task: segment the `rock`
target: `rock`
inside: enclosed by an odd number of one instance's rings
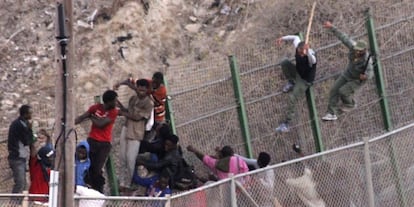
[[[217,36],[221,38],[224,36],[226,31],[224,30],[220,30]]]
[[[2,108],[1,106],[2,110],[3,111],[5,110],[3,109],[11,108],[14,104],[15,103],[11,100],[7,99],[3,99],[2,101],[1,99],[1,103],[0,101]]]
[[[89,91],[93,89],[94,88],[94,84],[91,82],[88,82],[84,83],[83,88],[86,90],[84,91]]]
[[[198,33],[202,25],[200,24],[189,24],[185,26],[185,28],[188,32],[193,33]]]
[[[193,16],[189,16],[190,21],[195,22],[198,20],[197,18]]]

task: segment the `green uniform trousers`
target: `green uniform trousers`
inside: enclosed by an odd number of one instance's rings
[[[282,70],[284,75],[289,81],[294,82],[294,86],[293,90],[289,95],[289,101],[287,113],[286,122],[290,122],[294,117],[296,112],[296,105],[299,100],[305,96],[305,93],[307,89],[311,86],[311,83],[309,83],[301,78],[299,74],[297,73],[295,64],[288,60],[284,60],[281,64]]]
[[[361,82],[360,80],[352,79],[348,78],[343,75],[341,75],[335,82],[331,89],[329,94],[328,113],[335,114],[337,114],[338,110],[338,103],[340,98],[345,107],[353,107],[355,106],[355,102],[353,98],[354,93],[362,86],[365,81]]]

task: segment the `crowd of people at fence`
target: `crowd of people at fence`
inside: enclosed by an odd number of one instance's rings
[[[106,90],[102,96],[102,103],[98,102],[89,107],[88,110],[75,119],[75,125],[89,119],[92,123],[90,131],[86,140],[80,141],[75,150],[75,184],[79,187],[87,187],[103,194],[105,181],[103,170],[104,165],[107,160],[112,147],[112,129],[118,116],[125,116],[125,122],[122,127],[120,138],[120,169],[119,178],[120,190],[123,195],[141,195],[158,197],[172,194],[173,190],[188,190],[210,180],[214,181],[226,178],[231,174],[235,175],[249,171],[247,162],[251,164],[252,169],[267,166],[270,161],[270,156],[264,152],[260,153],[258,161],[235,155],[231,146],[226,146],[216,149],[214,155],[206,155],[191,145],[187,146],[188,151],[193,152],[214,173],[204,178],[195,174],[194,170],[183,157],[183,149],[178,145],[179,137],[173,133],[165,117],[166,90],[163,84],[163,73],[155,72],[151,80],[143,79],[134,80],[130,78],[115,85],[113,90]],[[30,145],[30,159],[29,163],[30,181],[29,194],[48,194],[49,188],[49,178],[55,152],[50,136],[44,128],[35,133],[31,127],[32,109],[28,104],[20,107],[20,115],[10,126],[8,144],[10,166],[14,177],[13,193],[21,193],[26,187],[26,148]],[[118,100],[116,91],[121,85],[125,85],[137,92],[129,98],[128,106],[124,106]],[[32,199],[41,202],[47,202],[47,197]],[[137,187],[145,188],[144,193],[136,191]],[[263,181],[263,183],[273,183],[273,181]]]
[[[205,177],[198,176],[183,157],[183,150],[179,144],[179,137],[171,132],[171,128],[165,117],[167,94],[163,81],[163,76],[162,72],[156,72],[151,79],[135,79],[131,77],[114,85],[114,89],[105,91],[102,96],[102,100],[89,107],[89,109],[75,119],[75,125],[89,119],[92,123],[90,131],[86,141],[81,141],[76,148],[75,157],[75,182],[77,186],[85,186],[103,194],[105,181],[103,174],[103,167],[107,160],[112,147],[112,129],[118,116],[125,116],[125,122],[122,127],[120,138],[120,162],[121,166],[119,176],[120,191],[125,195],[142,195],[158,197],[170,194],[175,190],[187,190],[210,181],[216,181],[254,169],[266,167],[270,161],[269,153],[261,152],[257,159],[248,159],[242,156],[235,154],[231,146],[218,147],[212,155],[208,155],[192,145],[185,147],[188,151],[193,153],[213,172]],[[31,126],[32,108],[28,105],[22,105],[19,110],[20,116],[10,125],[8,139],[9,162],[13,175],[14,185],[11,193],[21,193],[26,187],[26,173],[27,157],[29,157],[30,186],[29,193],[38,194],[48,194],[49,186],[48,182],[55,152],[49,134],[43,129],[34,133]],[[322,119],[326,121],[333,121],[337,119],[338,108],[337,104],[340,98],[343,103],[342,111],[348,111],[356,107],[356,102],[352,97],[355,91],[363,85],[372,75],[372,66],[370,56],[367,51],[367,44],[363,41],[354,42],[327,21],[324,26],[333,32],[349,49],[349,63],[346,70],[336,81],[330,92],[329,103],[327,113]],[[286,119],[275,131],[282,132],[288,132],[290,123],[295,114],[295,105],[314,81],[317,61],[316,55],[306,42],[301,42],[299,35],[287,35],[276,40],[277,44],[287,41],[294,41],[296,65],[287,59],[280,64],[288,82],[281,91],[286,92],[291,91],[288,113]],[[127,107],[118,100],[116,91],[122,84],[134,90],[136,94],[130,97]],[[273,170],[266,170],[258,180],[272,195],[274,180]],[[280,206],[279,201],[275,199],[262,206]],[[134,191],[137,185],[146,189],[143,195]],[[293,186],[301,182],[293,179],[286,182]],[[302,170],[305,177],[311,174],[309,170]],[[38,201],[46,202],[48,198],[33,198]],[[239,181],[243,184],[252,181],[244,179]],[[26,149],[30,145],[30,152]],[[319,204],[315,206],[325,206]]]

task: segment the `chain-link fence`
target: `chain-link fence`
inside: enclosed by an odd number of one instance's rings
[[[330,88],[337,77],[346,68],[348,51],[334,35],[325,29],[320,24],[314,23],[310,37],[311,45],[317,50],[318,62],[316,80],[312,88],[315,96],[316,117],[310,117],[311,113],[305,97],[296,105],[297,113],[291,125],[291,132],[283,134],[276,133],[275,129],[286,117],[289,95],[282,93],[281,89],[287,80],[283,77],[279,62],[285,58],[293,58],[294,48],[290,43],[278,49],[269,44],[246,49],[241,46],[233,52],[239,67],[241,84],[247,116],[248,126],[253,155],[263,151],[270,152],[275,163],[290,159],[294,156],[289,147],[295,142],[304,147],[305,154],[311,154],[319,150],[315,142],[318,137],[326,150],[360,141],[361,137],[374,136],[386,132],[385,120],[390,119],[391,127],[403,126],[413,120],[414,113],[413,86],[413,67],[414,41],[413,36],[414,24],[412,11],[414,2],[395,2],[391,7],[385,7],[378,2],[359,2],[360,9],[349,15],[346,11],[339,13],[335,25],[355,40],[360,39],[368,40],[366,7],[371,6],[379,50],[375,58],[381,63],[384,82],[381,86],[380,79],[374,78],[368,81],[354,96],[358,107],[350,112],[341,114],[336,122],[322,122],[321,117],[326,113]],[[170,86],[169,90],[170,100],[181,145],[189,145],[204,146],[205,152],[212,152],[216,146],[230,145],[234,146],[236,153],[248,154],[246,148],[249,141],[243,138],[240,117],[238,113],[239,101],[235,96],[229,60],[222,57],[200,63],[187,63],[171,66],[166,75]],[[388,118],[384,114],[384,100],[388,102],[389,111]],[[318,122],[320,135],[315,136],[314,122]],[[316,14],[315,20],[326,20],[322,14]],[[194,165],[202,167],[193,157],[188,157]],[[320,3],[322,11],[327,6]],[[379,87],[385,87],[384,93],[380,91]]]
[[[82,206],[78,202],[93,201],[103,203],[107,206],[164,206],[199,207],[258,206],[262,207],[273,206],[342,206],[346,207],[353,206],[414,206],[414,162],[412,158],[414,154],[411,143],[411,139],[414,134],[414,123],[411,124],[379,136],[349,145],[309,156],[296,159],[219,181],[210,183],[199,188],[167,197],[161,198],[131,197],[104,197],[80,196],[74,197],[78,206]],[[0,201],[3,206],[17,206],[20,202],[25,201],[31,204],[32,195],[26,195],[0,194]]]
[[[234,196],[229,191],[221,192],[212,199],[206,199],[206,203],[199,206],[232,206],[227,202],[236,202],[238,206],[373,206],[414,206],[413,198],[414,188],[414,161],[410,158],[414,155],[411,149],[411,138],[414,134],[414,123],[365,142],[357,142],[351,145],[279,164],[241,176],[244,181],[243,185],[236,184]],[[172,204],[182,205],[181,200],[188,201],[192,197],[202,197],[208,195],[212,191],[217,192],[222,184],[201,190],[200,189],[181,195],[172,196]],[[273,171],[274,176],[271,183],[267,182],[260,182],[267,176],[266,171]],[[227,189],[231,189],[233,180],[229,179],[227,183]],[[215,202],[220,203],[213,205],[209,202]],[[201,198],[198,202],[204,202]]]

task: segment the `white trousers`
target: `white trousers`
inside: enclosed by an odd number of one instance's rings
[[[132,179],[134,172],[136,163],[136,159],[139,152],[140,142],[141,141],[129,139],[126,138],[126,128],[127,127],[123,126],[121,131],[120,144],[120,160],[121,164],[120,177],[120,185],[124,187],[128,187],[128,189],[131,185]]]

